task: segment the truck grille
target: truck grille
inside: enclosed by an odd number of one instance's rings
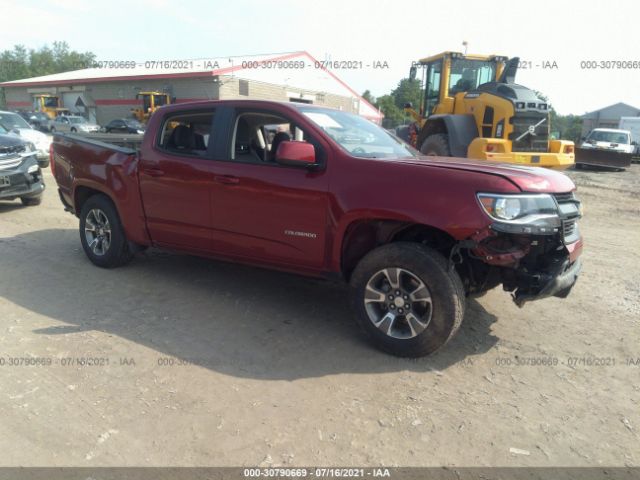
[[[563,237],[566,239],[570,237],[575,233],[576,227],[576,220],[568,220],[563,222]]]
[[[510,119],[514,129],[509,138],[512,142],[512,151],[519,152],[548,152],[549,128],[549,121],[546,115],[538,113],[519,113]],[[543,119],[546,120],[535,128],[535,135],[528,133],[530,128],[536,125]],[[520,140],[515,140],[521,136]]]
[[[561,193],[553,194],[559,206],[562,223],[562,231],[565,242],[572,242],[578,239],[578,233],[577,222],[580,217],[579,201],[573,192]]]

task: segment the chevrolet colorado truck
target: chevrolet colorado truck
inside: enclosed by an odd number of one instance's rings
[[[582,213],[572,181],[563,174],[545,169],[448,158],[425,157],[367,119],[342,111],[306,104],[243,100],[182,103],[163,107],[153,113],[139,149],[128,149],[73,135],[55,135],[51,151],[51,165],[65,209],[79,217],[80,240],[87,256],[96,266],[109,268],[127,264],[138,250],[152,246],[313,276],[349,281],[356,320],[376,347],[399,356],[417,357],[433,353],[453,336],[463,320],[466,296],[478,295],[501,284],[518,305],[548,296],[566,297],[578,278],[582,241],[577,222]]]

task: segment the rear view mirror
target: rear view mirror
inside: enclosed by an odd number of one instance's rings
[[[277,149],[275,159],[278,164],[292,166],[307,167],[312,167],[317,166],[315,154],[315,149],[313,145],[307,142],[301,141],[282,141]]]

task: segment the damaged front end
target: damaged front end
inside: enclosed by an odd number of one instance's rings
[[[491,225],[455,247],[451,257],[465,281],[465,286],[470,294],[483,292],[502,283],[504,290],[511,292],[514,301],[520,308],[528,301],[554,296],[565,298],[575,283],[581,268],[579,257],[582,247],[582,241],[576,221],[581,217],[581,205],[572,192],[560,194],[522,194],[518,195],[478,194],[478,199],[483,209],[493,221]]]

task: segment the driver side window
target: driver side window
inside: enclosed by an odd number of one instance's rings
[[[262,112],[243,112],[238,115],[235,120],[231,146],[230,158],[235,161],[244,162],[272,164],[276,164],[276,154],[281,143],[287,141],[309,141],[314,145],[317,157],[319,149],[316,143],[310,140],[306,132],[289,119],[278,113],[266,111]]]

